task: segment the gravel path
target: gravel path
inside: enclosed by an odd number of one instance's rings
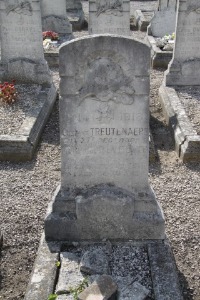
[[[22,300],[26,289],[36,254],[44,223],[47,206],[56,187],[60,180],[60,155],[58,109],[58,103],[56,103],[52,114],[46,126],[36,153],[31,162],[18,163],[0,162],[0,191],[1,195],[0,216],[0,225],[4,235],[4,245],[0,255],[1,262],[0,279],[0,300]],[[158,99],[158,89],[162,81],[163,75],[163,70],[153,70],[151,74],[151,127],[158,157],[155,163],[150,165],[149,178],[157,196],[162,205],[166,220],[166,229],[175,257],[184,294],[184,300],[200,300],[200,294],[200,223],[199,219],[200,211],[200,164],[194,163],[183,164],[178,159],[176,154],[173,150],[173,145],[170,134],[163,117]],[[57,82],[57,75],[54,75]]]

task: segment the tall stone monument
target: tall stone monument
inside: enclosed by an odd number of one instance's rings
[[[69,37],[72,33],[72,27],[67,17],[66,10],[66,0],[41,0],[42,23],[43,32],[44,31],[53,31],[62,35],[69,35]]]
[[[145,239],[161,239],[165,238],[163,213],[148,182],[149,154],[149,86],[150,50],[146,44],[132,39],[108,35],[99,35],[77,39],[61,46],[59,55],[60,61],[60,126],[62,157],[61,168],[61,186],[56,190],[52,205],[45,221],[45,232],[47,240],[100,240],[105,238],[114,240]]]
[[[165,74],[165,82],[167,86],[174,86],[178,85],[182,86],[187,85],[200,85],[200,2],[197,0],[179,0],[179,3],[177,15],[176,36],[175,43],[175,47],[172,60]]]
[[[0,0],[0,14],[1,24],[0,28],[1,40],[1,65],[0,74],[1,80],[8,80],[17,79],[18,82],[29,83],[47,83],[51,82],[51,78],[47,63],[44,58],[42,39],[41,12],[40,11],[40,1],[38,0],[21,1],[17,0]]]
[[[113,34],[126,35],[126,36],[130,35],[130,0],[89,0],[89,27],[88,29],[90,34],[97,34],[108,33]]]
[[[155,37],[162,37],[167,34],[172,34],[175,30],[176,15],[178,0],[158,0],[158,8],[153,18],[152,19],[148,28],[148,33],[149,35],[153,35]]]

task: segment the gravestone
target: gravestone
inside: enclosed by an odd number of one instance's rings
[[[80,0],[66,0],[66,2],[67,16],[71,24],[72,24],[73,30],[81,30],[84,25],[85,21],[84,12],[83,13],[82,5]]]
[[[155,37],[162,37],[167,34],[171,34],[175,31],[176,13],[178,0],[158,0],[158,8],[154,16],[151,20],[150,25],[148,28],[148,33],[149,35],[153,35]]]
[[[176,36],[175,43],[175,47],[172,59],[165,74],[165,82],[167,86],[174,86],[178,85],[182,86],[187,85],[200,85],[200,2],[197,0],[180,0],[177,15]]]
[[[42,23],[43,32],[44,31],[53,31],[62,35],[71,35],[72,33],[72,27],[67,17],[66,10],[66,0],[41,0]]]
[[[108,33],[113,34],[126,35],[126,36],[130,35],[130,0],[89,0],[89,34],[97,34]]]
[[[45,232],[47,240],[83,240],[120,239],[124,240],[135,239],[161,239],[165,238],[164,229],[164,221],[161,209],[148,182],[149,154],[149,86],[150,50],[146,44],[132,39],[108,35],[96,35],[77,39],[61,46],[59,55],[60,61],[60,126],[62,157],[61,166],[61,186],[56,190],[50,210],[45,222]]]
[[[42,39],[42,32],[41,19],[40,4],[39,0],[32,1],[6,0],[0,0],[0,14],[1,24],[0,28],[1,40],[1,65],[0,74],[1,80],[8,80],[17,79],[18,82],[29,83],[39,83],[39,84],[51,82],[51,78],[47,63],[44,58]]]

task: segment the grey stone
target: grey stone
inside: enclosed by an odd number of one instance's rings
[[[183,298],[180,287],[177,272],[175,261],[169,245],[166,240],[165,243],[163,242],[148,245],[148,250],[149,258],[151,269],[151,273],[153,284],[155,299],[163,300],[170,299],[183,300]]]
[[[150,291],[145,287],[138,282],[134,282],[128,285],[126,283],[124,286],[119,289],[119,293],[118,300],[145,300],[148,295]]]
[[[51,112],[57,96],[57,92],[55,86],[51,85],[50,89],[46,87],[42,88],[38,96],[39,99],[41,99],[41,105],[32,110],[31,116],[27,116],[18,131],[16,135],[0,135],[0,160],[22,161],[31,160],[33,156],[43,129],[49,116]]]
[[[83,255],[81,259],[80,265],[80,269],[81,271],[90,275],[95,274],[107,274],[109,273],[109,269],[108,265],[109,265],[107,256],[103,251],[102,249],[95,249],[92,251],[86,251]]]
[[[87,288],[84,291],[78,295],[78,300],[93,300],[91,299],[100,300],[116,300],[117,292],[117,286],[112,279],[112,277],[107,275],[102,275],[94,282]]]
[[[175,48],[173,58],[165,74],[165,81],[166,86],[180,86],[191,85],[191,86],[200,84],[200,49],[199,28],[200,20],[199,16],[200,4],[198,0],[193,1],[185,0],[180,0],[179,3],[177,17],[176,33],[175,44]]]
[[[60,255],[61,265],[59,274],[58,281],[56,288],[56,293],[59,294],[68,293],[73,288],[75,288],[80,285],[84,279],[83,275],[80,271],[79,263],[79,259],[75,254],[68,252],[62,252]]]
[[[78,10],[82,9],[82,5],[80,0],[65,0],[66,2],[66,8],[67,10],[71,10],[78,9]]]
[[[27,289],[24,299],[25,300],[48,299],[48,296],[54,292],[54,287],[56,279],[57,269],[56,262],[57,262],[59,258],[59,254],[57,253],[51,253],[49,246],[46,242],[44,238],[44,234],[42,236],[38,252],[37,257],[35,261],[32,274]]]
[[[42,0],[41,3],[42,21],[42,25],[43,31],[53,31],[60,34],[64,34],[69,35],[72,33],[72,27],[67,17],[66,10],[66,0],[56,0],[58,1],[50,0]]]
[[[64,294],[62,295],[57,295],[59,296],[55,299],[58,300],[74,300],[74,299],[73,295],[69,294],[69,295]]]
[[[88,25],[89,34],[97,34],[108,33],[113,34],[126,35],[126,36],[130,35],[130,0],[111,0],[113,1],[105,0],[89,0],[89,27]]]
[[[169,1],[164,0],[160,0],[159,2],[158,9],[155,13],[154,17],[151,20],[150,24],[148,28],[148,34],[150,34],[154,36],[155,37],[162,37],[167,34],[171,34],[175,31],[176,13],[178,2],[178,0],[167,0]]]
[[[1,57],[0,76],[1,80],[7,81],[15,79],[19,82],[26,83],[51,84],[52,80],[47,63],[44,58],[42,39],[42,31],[40,7],[40,0],[32,1],[34,0],[26,1],[13,1],[15,2],[0,0],[0,11],[1,25],[0,29],[1,41]]]
[[[149,150],[149,80],[150,51],[146,44],[130,38],[108,35],[86,37],[64,44],[60,49],[60,73],[61,77],[60,92],[60,113],[62,159],[61,168],[61,187],[54,199],[45,222],[45,231],[47,239],[69,240],[74,241],[88,239],[88,240],[117,239],[127,240],[132,239],[163,239],[165,235],[163,213],[148,182]]]
[[[195,130],[192,125],[188,117],[174,88],[167,87],[161,86],[159,90],[159,96],[163,111],[166,121],[170,128],[173,135],[174,140],[175,144],[175,148],[177,155],[181,158],[183,162],[192,161],[200,161],[200,137]]]
[[[0,249],[3,245],[3,234],[1,230],[1,227],[0,229]]]

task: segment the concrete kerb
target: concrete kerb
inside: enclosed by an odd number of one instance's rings
[[[160,101],[166,121],[170,128],[173,136],[174,137],[175,149],[178,155],[183,162],[192,161],[200,161],[200,135],[198,135],[196,131],[193,127],[189,119],[186,114],[185,110],[181,103],[177,93],[174,88],[168,87],[162,85],[159,90],[159,97]]]
[[[175,261],[169,244],[167,240],[157,241],[147,240],[149,241],[135,240],[128,243],[134,243],[135,246],[143,246],[147,247],[148,255],[150,264],[153,287],[155,298],[155,300],[164,300],[166,299],[183,300],[182,294],[179,283]],[[56,266],[56,262],[59,261],[59,254],[62,248],[62,242],[46,242],[43,233],[31,276],[24,299],[25,300],[33,300],[38,299],[43,300],[47,300],[49,295],[55,292],[55,288],[59,273],[59,267]]]
[[[0,160],[21,161],[31,160],[43,129],[49,116],[51,112],[57,96],[57,91],[54,85],[52,83],[51,87],[46,87],[42,88],[38,96],[42,104],[35,108],[31,112],[31,116],[27,116],[18,131],[15,135],[0,135]]]
[[[153,36],[147,35],[146,37],[146,41],[150,47],[151,49],[151,64],[153,68],[159,67],[166,68],[167,70],[168,65],[171,60],[173,55],[173,51],[163,51],[158,47],[156,45],[156,41],[154,37]]]

